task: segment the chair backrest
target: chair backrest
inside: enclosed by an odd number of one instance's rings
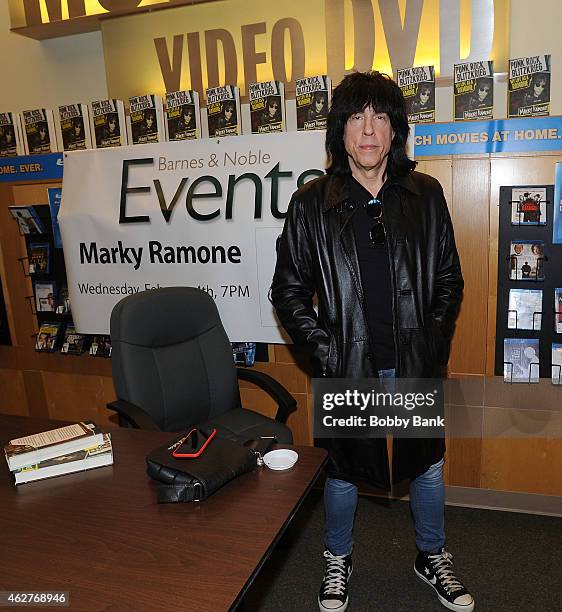
[[[162,430],[177,431],[240,406],[240,397],[231,346],[213,299],[205,291],[190,287],[170,287],[142,292],[122,299],[113,309],[110,322],[113,379],[117,398],[131,402],[148,413]]]

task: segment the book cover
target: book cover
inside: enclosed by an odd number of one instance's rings
[[[56,116],[56,126],[58,139],[62,146],[63,151],[83,150],[92,148],[92,141],[90,125],[89,110],[88,105],[80,103],[58,106]]]
[[[542,317],[542,304],[543,294],[542,290],[514,289],[510,289],[509,295],[508,312],[508,329],[521,329],[537,331],[541,331]]]
[[[107,358],[111,357],[111,352],[112,348],[111,343],[111,339],[109,335],[103,335],[99,336],[94,336],[91,343],[89,351],[89,355],[96,357],[102,357]]]
[[[539,339],[522,339],[504,338],[504,382],[538,382],[539,378]]]
[[[35,464],[14,470],[15,483],[20,484],[86,470],[113,464],[113,454],[110,433],[103,433],[103,443],[90,448],[86,448],[41,461]]]
[[[129,114],[127,123],[128,129],[128,140],[132,145],[162,142],[165,140],[163,108],[162,97],[152,94],[130,97],[129,100]]]
[[[493,115],[494,82],[493,77],[493,61],[488,61],[462,63],[454,65],[454,121],[474,121],[492,119]]]
[[[397,84],[401,89],[405,99],[408,118],[408,123],[412,124],[421,123],[435,122],[435,77],[434,66],[422,66],[397,70]]]
[[[181,90],[179,91],[166,93],[166,120],[165,124],[168,141],[176,141],[201,138],[199,96],[198,92],[191,90]]]
[[[53,281],[35,281],[33,285],[34,289],[37,312],[54,312],[56,304],[56,283]]]
[[[68,453],[98,446],[104,443],[104,436],[100,429],[92,421],[84,421],[11,440],[3,447],[8,464],[11,471],[35,464]]]
[[[260,134],[286,131],[284,86],[282,82],[278,81],[268,81],[249,84],[248,89],[252,134]]]
[[[297,113],[297,130],[301,131],[326,129],[327,117],[331,96],[331,79],[326,75],[319,75],[295,80],[296,111]]]
[[[38,352],[53,352],[57,349],[58,343],[58,337],[62,326],[60,322],[46,322],[41,325],[37,335],[35,349]]]
[[[22,234],[30,235],[43,234],[45,233],[45,229],[38,215],[33,206],[10,206],[9,209],[12,216],[18,223],[19,229]]]
[[[61,349],[61,353],[72,355],[80,355],[84,352],[85,334],[77,333],[74,325],[68,324],[65,331]]]
[[[550,55],[538,55],[509,60],[508,85],[508,94],[507,98],[508,110],[508,118],[535,116],[547,116],[550,112],[550,84],[551,80]]]
[[[11,157],[24,155],[24,148],[22,138],[20,121],[18,113],[7,112],[0,113],[0,157]]]
[[[48,242],[29,242],[29,274],[48,274],[50,270],[50,246]]]
[[[93,144],[94,148],[103,148],[127,145],[124,104],[121,100],[113,99],[93,101],[89,105],[91,129],[93,137]]]
[[[59,151],[56,135],[54,116],[52,109],[38,108],[40,109],[25,110],[21,113],[24,147],[24,151],[25,155],[46,154]]]
[[[209,137],[222,137],[239,135],[242,133],[241,126],[241,118],[239,88],[234,85],[227,85],[225,86],[206,89],[207,109],[207,116],[209,133]]]
[[[553,384],[560,385],[562,384],[562,344],[556,343],[552,343],[552,348],[551,353],[552,357],[551,370],[551,379]]]
[[[546,225],[547,221],[546,202],[546,188],[537,188],[530,186],[528,187],[513,188],[511,198],[512,211],[511,220],[511,225]]]
[[[562,334],[562,288],[555,288],[554,293],[554,298],[555,320],[555,333]]]
[[[545,277],[544,268],[544,263],[545,259],[544,252],[544,242],[537,240],[519,240],[511,242],[509,258],[510,260],[510,269],[509,276],[510,280],[537,281],[543,281]]]

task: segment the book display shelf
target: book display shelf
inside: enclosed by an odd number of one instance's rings
[[[89,418],[103,426],[112,425],[105,404],[114,399],[111,375],[111,360],[90,356],[88,350],[76,357],[61,352],[65,328],[72,324],[72,316],[65,307],[65,294],[66,274],[62,249],[55,247],[49,204],[49,189],[62,188],[62,168],[59,153],[39,156],[11,158],[5,162],[16,171],[0,176],[0,272],[11,345],[0,346],[0,391],[3,397],[3,412],[72,420]],[[46,336],[38,337],[41,326],[52,323],[60,335],[53,351],[36,349],[39,340],[47,340]],[[26,234],[12,212],[19,209],[23,211],[26,224],[40,223],[44,232],[32,231]]]

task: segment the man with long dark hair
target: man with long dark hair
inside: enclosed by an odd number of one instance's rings
[[[448,359],[450,344],[464,287],[451,221],[441,186],[435,179],[414,171],[415,163],[406,156],[406,143],[409,130],[402,91],[388,76],[376,72],[348,74],[335,90],[327,121],[326,148],[329,164],[326,175],[307,183],[292,196],[278,250],[278,257],[270,296],[281,322],[296,344],[309,350],[316,376],[344,378],[429,378],[439,376]],[[364,481],[385,490],[390,490],[390,472],[385,438],[336,438],[319,440],[329,451],[325,495],[325,549],[326,570],[318,599],[321,612],[344,612],[348,603],[348,581],[352,572],[353,524],[357,500],[357,482]],[[418,553],[414,566],[415,574],[435,590],[440,602],[449,609],[470,612],[474,607],[473,598],[453,573],[451,554],[445,550],[443,464],[445,447],[442,439],[393,438],[392,482],[408,479]],[[313,295],[317,294],[318,310],[313,307]]]

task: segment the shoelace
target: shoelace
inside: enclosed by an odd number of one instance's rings
[[[452,554],[446,551],[444,551],[439,554],[433,555],[428,555],[436,575],[446,590],[450,593],[463,589],[464,587],[455,576],[452,569]]]
[[[344,592],[346,584],[346,572],[345,556],[336,556],[326,551],[324,555],[327,561],[326,573],[324,583],[323,594],[342,595]]]

